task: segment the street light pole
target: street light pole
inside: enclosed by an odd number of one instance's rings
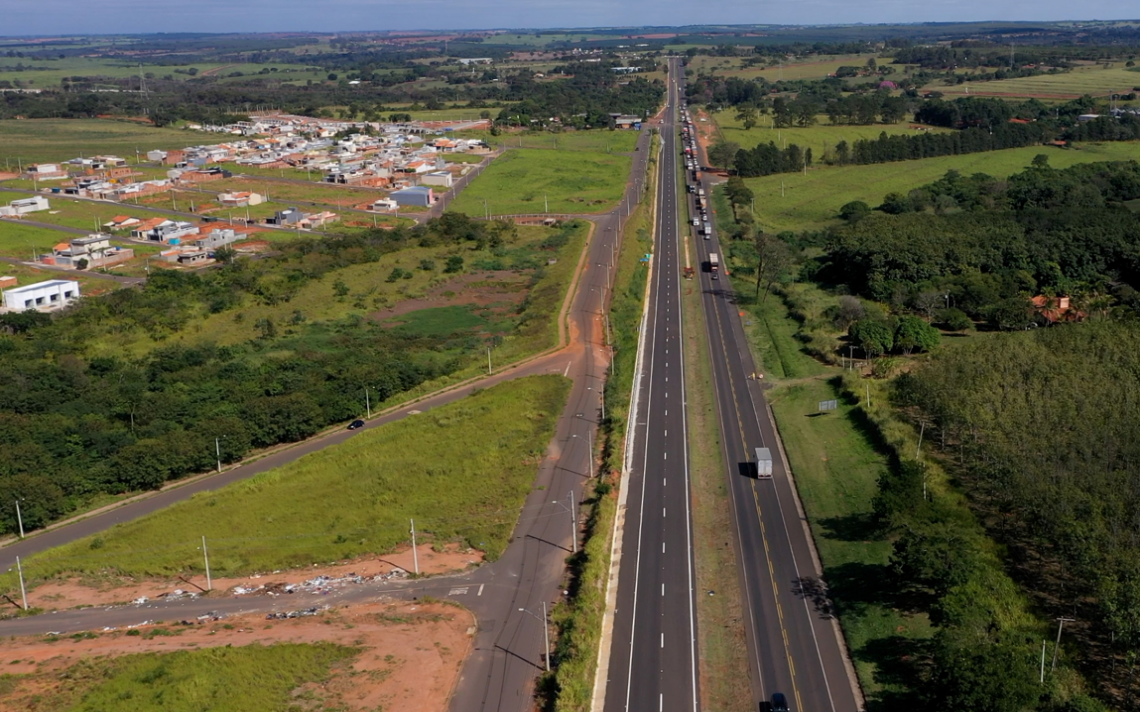
[[[569,491],[570,505],[570,510],[572,522],[572,552],[577,554],[577,521],[573,490]]]
[[[410,519],[411,529],[412,547],[414,567],[414,573],[419,576],[418,553],[416,546],[416,540],[414,524],[414,519]]]
[[[16,559],[22,599],[24,612],[28,610],[28,606],[25,583],[22,572],[22,566],[20,558],[17,555]]]
[[[544,633],[545,651],[543,656],[545,663],[545,671],[550,672],[550,660],[549,629],[547,617],[547,604],[543,600],[543,615],[541,620],[543,624]],[[538,616],[526,608],[520,607],[517,611],[526,613],[538,620]]]
[[[202,548],[204,556],[205,567],[207,579],[207,591],[212,590],[212,580],[210,570],[206,540],[204,534],[202,537]]]
[[[366,399],[366,410],[368,419],[371,419],[370,402],[369,392],[367,386],[364,387]]]
[[[216,451],[217,467],[217,471],[220,473],[222,469],[221,465],[220,454],[220,437],[215,438]]]
[[[19,533],[20,539],[23,539],[25,536],[24,530],[22,522],[22,517],[20,508],[19,499],[15,499],[15,503],[17,516],[19,529]]]

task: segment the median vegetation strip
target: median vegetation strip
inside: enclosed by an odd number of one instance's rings
[[[105,572],[133,576],[164,576],[202,573],[200,536],[208,537],[212,573],[219,576],[274,570],[389,551],[408,543],[408,518],[414,518],[421,541],[462,541],[494,558],[504,550],[568,392],[569,381],[550,374],[506,382],[462,400],[358,435],[345,443],[316,452],[287,465],[215,492],[202,494],[160,512],[28,559],[23,569],[30,580],[42,580],[58,575]],[[17,591],[13,575],[5,575],[2,590]]]

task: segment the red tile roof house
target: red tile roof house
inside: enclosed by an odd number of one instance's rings
[[[1039,294],[1031,299],[1036,312],[1050,323],[1083,321],[1087,315],[1083,312],[1074,309],[1071,305],[1071,300],[1069,296],[1051,297]]]

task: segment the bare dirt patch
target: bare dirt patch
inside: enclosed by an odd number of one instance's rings
[[[207,584],[203,575],[182,579],[151,579],[141,580],[109,576],[74,578],[44,583],[29,591],[29,605],[46,611],[68,609],[80,606],[103,606],[134,601],[144,597],[155,601],[173,595],[198,595]],[[211,599],[239,595],[238,590],[251,590],[252,594],[321,577],[339,581],[352,573],[365,579],[392,573],[396,569],[413,571],[413,552],[408,548],[399,552],[318,566],[274,572],[268,572],[240,578],[214,578]],[[457,572],[479,564],[483,561],[482,553],[474,550],[461,549],[455,544],[436,552],[430,545],[417,546],[420,573],[432,575]]]
[[[31,637],[6,639],[0,658],[5,673],[26,675],[0,695],[0,709],[32,709],[36,698],[68,686],[67,670],[79,661],[96,657],[234,646],[329,642],[363,649],[348,665],[338,668],[327,683],[302,686],[295,694],[310,694],[323,702],[322,709],[372,710],[389,709],[410,712],[441,712],[446,708],[463,662],[470,650],[475,625],[472,614],[459,606],[441,603],[385,602],[332,609],[313,617],[270,621],[259,615],[240,616],[188,626],[165,626],[166,635],[147,635],[152,626],[139,628],[141,635],[128,635],[124,629],[81,638],[57,638]]]
[[[382,322],[420,309],[460,305],[472,305],[482,307],[499,307],[505,309],[518,306],[526,297],[529,277],[510,271],[482,271],[460,276],[436,286],[425,297],[401,301],[389,308],[371,314],[369,318]]]

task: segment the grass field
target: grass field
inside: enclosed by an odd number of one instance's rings
[[[881,133],[915,135],[915,131],[909,128],[914,122],[905,121],[894,124],[877,124],[866,126],[830,125],[825,115],[820,115],[816,126],[805,128],[771,128],[772,117],[768,115],[759,117],[762,124],[746,131],[735,118],[735,111],[727,110],[712,115],[726,140],[739,144],[742,148],[750,148],[759,144],[773,142],[782,147],[786,144],[795,144],[812,150],[814,160],[818,162],[842,140],[850,144],[861,139],[877,139]],[[951,129],[932,128],[933,132],[947,132]]]
[[[734,76],[749,79],[763,78],[771,82],[782,80],[822,79],[835,72],[841,66],[863,66],[872,55],[862,55],[823,55],[805,58],[807,61],[794,62],[770,67],[762,66],[742,68],[742,60],[734,58],[699,56],[693,58],[690,67],[699,74],[710,71],[723,76]]]
[[[588,151],[600,153],[627,153],[633,151],[640,134],[634,131],[584,130],[585,131],[541,132],[525,132],[501,135],[496,137],[484,132],[479,134],[489,145],[514,148],[549,149],[561,151]]]
[[[50,695],[36,695],[34,700],[16,692],[20,678],[12,678],[7,686],[0,677],[0,707],[7,709],[26,709],[38,712],[94,712],[98,710],[130,710],[134,712],[195,712],[206,709],[221,712],[295,709],[293,692],[306,683],[321,683],[329,679],[334,667],[356,656],[360,650],[328,643],[297,644],[285,643],[269,646],[251,645],[91,658],[59,671],[36,673],[33,677],[48,677],[43,683],[52,685]]]
[[[887,458],[874,450],[858,421],[856,408],[840,399],[840,409],[814,418],[819,400],[836,398],[836,390],[825,381],[812,379],[780,387],[769,396],[822,561],[824,572],[863,689],[871,701],[884,701],[899,692],[889,681],[890,666],[933,633],[925,615],[905,615],[894,608],[893,576],[888,565],[892,545],[874,532],[869,519],[878,476],[887,466]]]
[[[132,89],[138,90],[140,72],[149,73],[155,77],[169,77],[175,80],[191,80],[192,75],[174,70],[187,70],[194,66],[198,71],[195,76],[217,76],[222,79],[235,72],[241,72],[246,79],[256,76],[271,77],[283,81],[324,80],[326,73],[302,64],[207,63],[163,66],[147,65],[141,68],[137,64],[109,58],[71,57],[60,59],[28,58],[22,59],[0,57],[0,81],[19,82],[33,88],[45,88],[58,87],[64,78],[76,76],[85,77],[105,77],[109,79],[134,78]],[[21,65],[35,69],[15,70],[16,65]],[[107,82],[108,86],[119,87],[116,82]],[[270,70],[267,75],[258,74],[264,69]]]
[[[408,543],[408,519],[414,517],[421,542],[463,541],[494,559],[501,554],[518,518],[530,516],[521,507],[565,401],[571,382],[555,374],[509,381],[446,406],[358,434],[345,443],[323,449],[287,465],[211,493],[199,495],[157,513],[29,559],[24,565],[25,576],[40,581],[57,574],[109,571],[124,575],[149,576],[201,572],[200,536],[209,540],[211,568],[215,576],[275,570],[390,551]],[[8,590],[16,583],[7,573],[0,588]]]
[[[968,95],[979,96],[1037,97],[1044,99],[1073,99],[1087,94],[1104,97],[1111,92],[1129,93],[1136,87],[1140,87],[1140,73],[1123,67],[1122,63],[1116,63],[1107,70],[1098,65],[1079,67],[1069,72],[1052,75],[1043,75],[969,84],[947,86],[938,81],[927,85],[924,89],[940,91],[949,98]]]
[[[451,306],[420,309],[385,322],[412,333],[429,336],[439,336],[475,328],[487,324],[486,320],[466,307],[455,305]]]
[[[1043,153],[1049,157],[1051,167],[1060,168],[1087,162],[1140,159],[1140,142],[1108,142],[1097,144],[1082,144],[1076,149],[1065,150],[1042,147],[1033,147],[874,165],[837,167],[821,166],[808,171],[806,177],[798,172],[746,180],[755,195],[758,225],[769,231],[818,229],[834,221],[841,206],[853,200],[863,200],[873,207],[879,205],[886,194],[896,191],[903,193],[939,178],[948,170],[955,169],[967,175],[981,171],[995,177],[1004,177],[1028,167],[1036,155]]]
[[[30,119],[30,120],[0,120],[0,159],[10,168],[16,168],[18,157],[24,163],[62,161],[78,157],[100,154],[134,158],[136,149],[143,152],[153,149],[178,149],[211,141],[210,135],[184,130],[152,127],[131,122],[94,119]]]
[[[617,203],[623,193],[632,161],[628,155],[577,150],[560,150],[555,151],[532,149],[511,150],[498,158],[464,189],[448,209],[478,216],[484,214],[484,200],[492,215],[545,213],[584,214],[604,212]]]

